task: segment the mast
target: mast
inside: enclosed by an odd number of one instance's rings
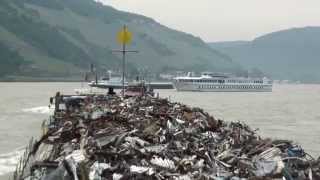
[[[126,50],[126,44],[129,44],[131,41],[132,37],[132,33],[128,31],[128,29],[126,25],[124,25],[122,29],[122,30],[119,31],[117,36],[118,44],[119,42],[122,46],[122,50],[114,50],[111,52],[118,52],[122,53],[122,95],[124,98],[125,85],[126,67],[126,53],[138,53],[138,51],[132,50]]]

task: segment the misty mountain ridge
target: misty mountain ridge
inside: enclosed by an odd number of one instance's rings
[[[0,78],[5,79],[27,77],[50,79],[52,77],[78,77],[86,71],[91,63],[95,64],[99,71],[105,71],[109,69],[121,69],[121,56],[110,51],[120,48],[115,36],[125,23],[133,34],[133,41],[127,49],[138,50],[138,54],[129,54],[127,63],[129,74],[143,68],[153,72],[160,72],[173,70],[200,71],[238,72],[243,70],[240,66],[232,61],[230,57],[211,48],[200,39],[189,34],[173,30],[158,23],[152,19],[144,16],[120,11],[92,0],[0,0],[0,50],[4,55],[1,59]]]
[[[320,83],[320,73],[319,69],[320,65],[320,27],[304,27],[302,28],[294,28],[271,33],[265,35],[257,38],[252,41],[245,41],[223,42],[209,43],[211,47],[228,55],[235,61],[247,68],[257,68],[261,70],[275,79],[298,81],[309,83]]]

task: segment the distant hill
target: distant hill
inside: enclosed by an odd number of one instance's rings
[[[319,69],[320,65],[320,27],[307,27],[303,28],[297,28],[275,32],[257,38],[252,41],[228,42],[209,43],[211,47],[231,56],[233,60],[248,68],[258,68],[265,73],[270,75],[275,79],[286,79],[296,81],[300,81],[308,83],[320,83],[320,73]]]
[[[167,70],[221,71],[234,72],[242,71],[240,66],[232,62],[231,58],[211,48],[199,38],[188,34],[170,29],[149,18],[139,15],[119,11],[111,7],[103,5],[92,0],[0,0],[0,59],[1,63],[0,74],[0,79],[22,79],[30,77],[44,79],[49,79],[53,77],[63,79],[77,77],[89,68],[90,63],[94,63],[101,72],[110,69],[120,69],[121,59],[119,55],[110,52],[114,49],[119,49],[115,36],[118,31],[125,23],[134,34],[134,39],[129,48],[135,50],[139,50],[138,54],[128,55],[128,61],[129,73],[133,73],[142,68],[148,69],[153,72],[161,72]]]

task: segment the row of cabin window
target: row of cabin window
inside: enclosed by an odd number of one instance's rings
[[[184,79],[180,79],[179,82],[188,82],[195,83],[193,82],[198,83],[224,83],[227,81],[223,80],[200,80]],[[259,80],[255,81],[247,81],[231,80],[227,80],[228,83],[258,83],[262,84],[264,82]]]
[[[202,83],[225,83],[225,80],[199,80],[185,79],[180,79],[179,82],[188,82],[195,83],[193,82]]]
[[[261,89],[264,87],[262,86],[235,86],[237,85],[231,86],[222,86],[206,85],[200,85],[199,88],[202,89],[217,89],[215,88],[222,89]]]
[[[252,83],[261,84],[264,82],[261,80],[247,80],[243,81],[237,80],[227,80],[228,83]]]

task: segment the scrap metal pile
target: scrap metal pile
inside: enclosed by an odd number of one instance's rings
[[[56,95],[56,110],[54,115],[44,126],[45,133],[40,140],[33,144],[22,168],[20,166],[15,174],[15,179],[51,180],[55,179],[94,180],[113,179],[117,180],[134,179],[154,179],[158,180],[167,179],[178,180],[201,179],[213,179],[217,180],[228,179],[234,180],[247,179],[284,179],[288,180],[313,179],[320,180],[320,159],[315,159],[304,152],[302,148],[286,140],[278,140],[264,139],[257,135],[255,130],[251,130],[248,126],[242,123],[228,123],[216,119],[199,108],[192,108],[179,103],[170,102],[166,99],[154,98],[149,96],[129,97],[123,99],[117,96],[96,95],[74,96],[64,96]]]

